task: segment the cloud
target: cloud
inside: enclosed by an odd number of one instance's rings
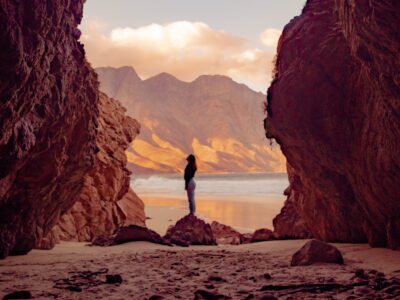
[[[162,72],[168,72],[182,80],[191,81],[203,74],[220,74],[229,76],[239,82],[244,83],[257,90],[265,91],[271,79],[271,73],[273,68],[272,61],[275,54],[273,50],[262,50],[256,47],[251,47],[246,39],[229,34],[221,30],[214,29],[202,22],[192,22],[182,21],[163,24],[153,24],[137,28],[128,27],[105,30],[108,25],[97,20],[90,20],[85,22],[82,28],[83,33],[81,40],[85,45],[88,59],[95,67],[104,66],[111,66],[118,67],[128,65],[134,67],[142,78],[147,78]]]
[[[265,30],[260,34],[260,39],[263,44],[269,47],[276,49],[282,31],[273,28],[269,28]]]

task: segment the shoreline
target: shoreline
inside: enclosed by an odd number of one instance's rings
[[[216,221],[223,224],[230,226],[241,233],[249,233],[261,228],[273,229],[272,220],[278,214],[283,206],[283,200],[269,200],[263,199],[265,203],[254,201],[245,201],[251,197],[235,198],[222,196],[220,197],[199,197],[196,201],[196,215],[208,222]],[[146,217],[151,218],[146,220],[147,226],[162,235],[164,235],[168,227],[175,224],[181,218],[189,213],[187,201],[185,198],[152,196],[140,196],[145,205],[145,211]]]
[[[198,172],[197,174],[196,172],[196,177],[202,178],[207,177],[216,177],[216,178],[224,176],[242,176],[246,175],[251,176],[274,175],[281,176],[287,176],[287,172],[220,172],[210,173]],[[132,171],[135,175],[131,177],[131,181],[135,179],[136,178],[146,178],[154,176],[162,177],[166,177],[177,178],[181,179],[183,175],[183,173],[177,173],[179,172],[173,173],[138,173],[133,170]]]

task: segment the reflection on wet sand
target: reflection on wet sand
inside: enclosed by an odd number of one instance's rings
[[[242,232],[249,232],[259,228],[272,228],[272,220],[279,212],[283,204],[283,199],[253,199],[254,197],[250,200],[245,197],[238,197],[227,199],[222,197],[204,198],[197,197],[196,202],[196,209],[199,216],[210,222],[214,220],[231,226]],[[169,226],[188,213],[187,200],[174,198],[162,197],[146,196],[142,198],[145,204],[146,210],[146,215],[152,219],[147,220],[147,225],[151,228],[163,234]]]

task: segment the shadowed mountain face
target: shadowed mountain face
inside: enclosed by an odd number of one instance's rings
[[[265,138],[262,121],[264,117],[263,106],[266,97],[224,76],[202,76],[189,83],[181,81],[169,74],[163,73],[142,81],[131,66],[120,68],[97,68],[102,90],[110,96],[120,100],[127,109],[129,115],[137,119],[142,125],[141,133],[128,151],[128,159],[135,172],[156,173],[181,172],[185,165],[185,159],[188,153],[193,153],[199,158],[200,171],[205,172],[260,172],[285,170],[285,161],[278,148],[270,146]]]

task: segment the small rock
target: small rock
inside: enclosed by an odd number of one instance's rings
[[[368,274],[366,274],[364,269],[356,269],[354,273],[355,273],[355,277],[362,279],[366,279],[365,280],[369,279],[369,278]]]
[[[114,244],[114,240],[113,237],[105,236],[106,235],[102,235],[97,237],[92,241],[91,245],[94,246],[102,246],[100,247],[112,246]]]
[[[208,279],[210,281],[221,282],[225,282],[227,281],[223,278],[219,276],[209,276]]]
[[[354,272],[356,277],[361,277],[365,275],[365,273],[364,269],[356,269]]]
[[[371,293],[372,291],[372,289],[368,287],[364,286],[360,287],[356,287],[354,290],[355,293],[361,295],[366,295]]]
[[[377,274],[376,272],[376,277],[381,277],[381,278],[385,277],[385,274],[382,272],[378,272]]]
[[[244,233],[246,234],[241,234],[240,239],[241,244],[246,244],[251,243],[251,242],[253,235],[252,233]]]
[[[299,250],[292,256],[291,266],[300,266],[311,265],[315,263],[328,263],[343,264],[344,262],[343,258],[339,250],[335,247],[327,243],[314,239],[309,241]]]
[[[151,300],[160,300],[164,299],[164,297],[160,295],[153,295],[148,299]]]
[[[256,299],[258,300],[278,300],[278,298],[271,294],[264,294],[266,295],[261,295],[261,296]]]
[[[268,280],[272,279],[272,277],[269,273],[265,273],[264,275],[264,279]]]
[[[16,291],[8,294],[3,297],[3,300],[18,299],[32,299],[32,296],[30,291],[29,291],[23,290],[25,291]]]
[[[255,298],[254,294],[249,294],[243,299],[246,300],[250,300]]]
[[[204,286],[208,289],[215,289],[215,286],[212,284],[207,284]]]
[[[109,284],[120,284],[124,281],[123,280],[122,278],[121,275],[117,274],[115,275],[106,275],[106,283]]]
[[[258,279],[253,276],[251,276],[250,275],[249,280],[253,280],[251,281],[256,282],[257,280]]]
[[[75,292],[82,292],[82,288],[78,286],[69,286],[66,288],[70,291]]]
[[[224,244],[239,245],[241,242],[241,234],[237,231],[231,227],[214,221],[211,223],[211,227],[214,237],[215,237],[218,244]]]
[[[385,279],[386,278],[379,277],[377,278],[376,278],[372,285],[375,290],[381,290],[387,288],[389,285],[390,287],[390,282]]]
[[[220,294],[219,294],[204,290],[196,290],[194,299],[197,300],[202,300],[200,299],[207,300],[216,300],[231,299],[230,297]]]
[[[251,243],[267,241],[274,239],[274,235],[272,231],[268,229],[259,229],[255,231],[251,239]]]

